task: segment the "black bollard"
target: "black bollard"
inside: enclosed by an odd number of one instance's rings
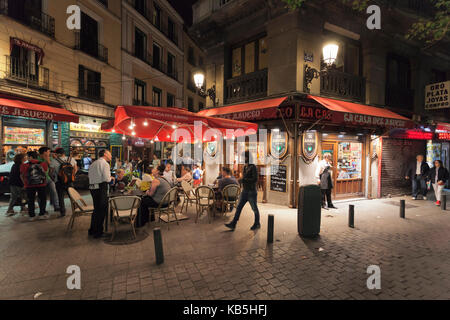
[[[160,228],[154,228],[154,244],[155,248],[156,264],[159,265],[163,263],[164,261],[163,245],[162,241],[162,237]]]
[[[269,216],[268,214],[268,221],[267,238],[267,243],[273,243],[274,227],[274,215],[270,214]]]
[[[441,209],[445,211],[446,209],[447,194],[446,196],[445,194],[441,196]]]
[[[400,200],[400,218],[403,218],[404,220],[405,216],[405,200]]]
[[[349,205],[349,214],[348,225],[350,228],[354,228],[354,205]]]

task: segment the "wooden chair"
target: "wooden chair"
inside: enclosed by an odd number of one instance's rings
[[[207,186],[199,186],[195,191],[196,196],[197,200],[197,213],[195,223],[197,223],[199,217],[205,210],[207,211],[209,223],[211,223],[211,214],[212,212],[215,216],[215,193],[213,189]]]
[[[222,191],[222,207],[223,215],[226,216],[227,210],[227,209],[232,207],[237,207],[237,205],[241,191],[241,188],[237,185],[232,185],[226,185]]]
[[[136,196],[120,196],[118,197],[114,197],[109,200],[109,205],[112,211],[112,215],[114,224],[114,229],[111,237],[111,241],[113,240],[115,235],[117,231],[117,227],[120,222],[125,222],[130,224],[131,230],[136,239],[135,222],[139,208],[140,208],[141,198]]]
[[[87,205],[80,195],[74,188],[70,187],[68,189],[68,193],[71,204],[72,214],[71,218],[70,218],[67,230],[72,229],[74,224],[75,218],[85,215],[89,215],[94,213],[94,207],[91,205]]]
[[[181,184],[184,194],[184,198],[180,213],[182,213],[184,207],[187,215],[188,204],[195,204],[197,208],[197,199],[194,188],[193,189],[192,185],[185,181],[182,181]]]
[[[168,230],[170,230],[170,226],[171,220],[170,221],[170,216],[172,213],[178,226],[179,224],[178,219],[175,211],[177,199],[178,189],[179,188],[175,187],[171,189],[164,195],[164,196],[162,200],[157,208],[151,208],[150,210],[150,214],[158,214],[158,220],[160,224],[162,220],[161,217],[162,214],[166,214],[168,219],[167,223],[168,227]]]

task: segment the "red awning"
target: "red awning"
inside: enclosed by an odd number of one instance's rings
[[[448,123],[438,123],[436,127],[436,131],[438,131],[442,133],[443,132],[450,133],[450,124]]]
[[[79,123],[79,117],[76,115],[65,109],[39,104],[32,103],[20,100],[0,98],[0,115],[4,115],[34,118],[42,120],[48,120]]]
[[[277,114],[277,109],[288,97],[282,97],[278,98],[269,99],[247,103],[227,106],[222,107],[203,110],[197,113],[198,114],[204,116],[217,116],[231,119],[235,120],[248,121],[262,120],[267,119],[276,118]]]
[[[328,109],[335,112],[333,115],[333,122],[345,123],[359,125],[375,126],[394,127],[404,128],[405,127],[411,127],[412,123],[409,119],[393,112],[389,110],[366,105],[349,102],[327,98],[308,95],[308,98],[314,100]]]

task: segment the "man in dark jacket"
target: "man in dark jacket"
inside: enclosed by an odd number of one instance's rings
[[[258,179],[258,174],[257,169],[255,165],[251,163],[250,153],[247,150],[244,154],[245,164],[243,172],[243,177],[239,181],[243,186],[243,190],[240,196],[239,202],[237,206],[235,215],[232,221],[224,226],[234,230],[239,219],[242,210],[246,203],[249,202],[253,211],[255,215],[255,220],[251,230],[255,230],[260,228],[260,216],[259,211],[257,205],[257,190],[256,186]]]
[[[418,194],[422,194],[424,200],[426,200],[427,191],[427,187],[426,183],[430,169],[428,165],[425,161],[423,155],[417,155],[416,161],[411,164],[408,169],[405,177],[407,180],[412,179],[412,199],[416,201]]]

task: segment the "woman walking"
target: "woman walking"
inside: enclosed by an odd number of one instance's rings
[[[448,179],[449,179],[449,173],[447,169],[443,167],[443,164],[441,160],[435,160],[434,162],[434,166],[429,172],[429,179],[430,179],[433,186],[436,198],[436,205],[439,206],[441,205],[441,198],[442,192]]]

